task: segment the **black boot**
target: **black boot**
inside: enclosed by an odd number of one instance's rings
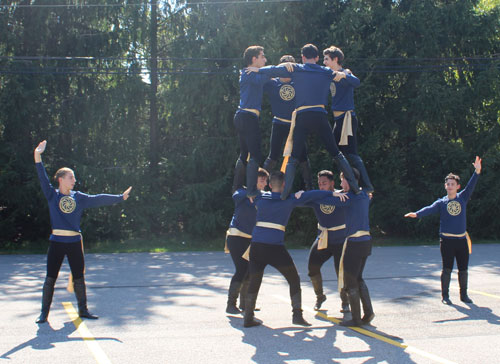
[[[234,171],[234,175],[232,189],[232,195],[238,189],[243,187],[244,183],[245,183],[246,167],[245,163],[240,159],[238,159],[236,163]]]
[[[286,167],[285,180],[285,184],[283,192],[281,194],[281,198],[282,200],[286,200],[292,189],[296,172],[296,168],[299,163],[299,161],[293,157],[289,157],[288,162]]]
[[[451,305],[452,303],[450,299],[449,298],[449,287],[451,278],[451,274],[452,270],[447,268],[442,269],[441,279],[442,299],[442,303],[444,304]]]
[[[325,302],[327,298],[326,297],[323,292],[323,289],[322,278],[321,274],[316,274],[318,275],[311,276],[310,279],[313,286],[313,289],[316,295],[316,302],[314,308],[314,310],[318,311],[321,307],[323,302]]]
[[[349,154],[348,153],[347,158],[352,167],[356,168],[360,173],[361,186],[362,186],[364,191],[368,194],[374,192],[374,189],[363,161],[359,155],[353,154]]]
[[[259,193],[256,186],[258,177],[258,173],[259,165],[257,161],[252,158],[251,157],[247,164],[246,170],[247,192],[247,197],[251,198],[255,197]]]
[[[43,287],[42,292],[42,304],[40,316],[37,318],[36,323],[45,323],[47,320],[54,293],[54,288],[56,279],[51,277],[46,277]]]
[[[347,293],[345,289],[341,289],[340,293],[341,303],[341,308],[340,312],[343,313],[349,313],[350,311],[349,302]]]
[[[272,173],[274,170],[277,163],[277,161],[275,160],[273,160],[268,157],[265,161],[263,165],[263,167],[268,173]]]
[[[342,321],[339,325],[346,326],[353,326],[358,327],[363,325],[363,322],[361,320],[360,296],[359,289],[348,289],[347,292],[351,309],[352,319],[347,321]]]
[[[240,290],[242,286],[242,283],[240,282],[235,281],[231,281],[228,291],[228,298],[227,302],[226,313],[233,314],[238,314],[242,312],[236,307],[237,298],[240,293]]]
[[[467,303],[473,303],[473,301],[469,298],[467,294],[468,284],[468,271],[459,271],[458,274],[458,278],[460,290],[460,298],[462,302]]]
[[[342,172],[344,177],[347,181],[350,187],[350,189],[353,193],[357,194],[361,193],[359,188],[358,183],[355,177],[352,169],[350,165],[344,155],[343,155],[340,151],[338,155],[334,157],[334,160],[338,167]]]
[[[88,311],[87,306],[86,288],[84,278],[74,279],[74,292],[77,300],[79,316],[82,318],[94,319],[98,319],[98,316],[92,314]]]
[[[296,293],[291,297],[292,310],[293,314],[292,319],[292,323],[296,325],[307,326],[311,326],[311,324],[306,321],[303,317],[301,306],[301,291],[300,291]]]
[[[304,190],[309,191],[307,190],[312,190],[312,176],[310,164],[309,160],[307,160],[303,162],[300,162],[300,168],[302,176],[304,183]]]
[[[365,282],[361,281],[359,285],[359,292],[364,314],[362,318],[362,322],[365,324],[369,324],[374,318],[375,316],[372,305],[371,300],[368,289]]]
[[[244,327],[251,327],[261,325],[262,321],[257,321],[254,316],[254,312],[257,296],[257,294],[253,294],[247,293],[246,298],[244,316]]]

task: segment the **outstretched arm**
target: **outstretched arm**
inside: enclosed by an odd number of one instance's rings
[[[406,214],[405,213],[404,217],[409,218],[417,218],[417,214],[415,212],[411,212]]]
[[[479,174],[481,173],[482,165],[482,159],[478,156],[477,155],[474,163],[472,163],[475,169],[475,173],[473,173],[466,187],[460,192],[459,191],[459,195],[467,201],[470,199],[472,193],[475,188],[478,178]]]

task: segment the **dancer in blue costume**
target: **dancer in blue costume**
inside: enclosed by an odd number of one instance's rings
[[[470,239],[466,230],[466,210],[467,204],[475,187],[482,168],[482,160],[477,156],[473,164],[475,171],[472,175],[465,189],[458,193],[460,186],[460,176],[450,173],[445,178],[445,188],[448,195],[437,200],[431,205],[423,208],[416,212],[407,213],[404,217],[415,218],[419,218],[433,214],[440,214],[440,248],[442,259],[442,269],[441,278],[442,300],[444,304],[451,305],[452,303],[449,297],[449,287],[455,258],[456,259],[458,268],[458,278],[460,290],[460,300],[466,303],[473,303],[467,294],[468,282],[468,269],[469,255],[471,251]]]
[[[38,175],[42,190],[48,202],[52,231],[49,239],[50,243],[47,255],[47,272],[43,288],[41,313],[36,322],[43,323],[47,320],[54,292],[54,287],[63,259],[67,256],[73,278],[74,292],[77,300],[79,316],[83,318],[97,319],[98,317],[90,313],[87,308],[86,287],[84,277],[84,260],[82,234],[80,228],[80,221],[84,209],[88,208],[114,204],[128,199],[132,187],[128,188],[123,194],[117,195],[102,194],[96,195],[90,195],[72,190],[76,182],[74,171],[65,167],[58,170],[54,178],[58,184],[58,189],[54,188],[50,182],[41,159],[41,155],[45,150],[47,142],[43,140],[34,151],[34,158]]]

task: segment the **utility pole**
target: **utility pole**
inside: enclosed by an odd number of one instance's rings
[[[158,117],[157,94],[158,83],[157,36],[157,0],[151,0],[151,18],[150,51],[150,129],[150,168],[152,180],[153,182],[158,174],[159,152],[159,136]]]

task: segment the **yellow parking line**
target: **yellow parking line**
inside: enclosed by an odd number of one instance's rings
[[[403,343],[398,342],[381,335],[359,327],[348,327],[351,329],[362,334],[397,347],[402,349],[408,352],[412,352],[432,360],[438,363],[447,364],[458,364],[456,363],[427,352],[421,350]],[[312,309],[303,307],[303,309],[314,314],[334,323],[338,324],[342,321],[334,317],[330,317],[321,312],[312,310]],[[278,295],[273,296],[285,302],[290,302],[290,300]]]
[[[469,289],[468,292],[482,295],[494,298],[500,299],[500,296],[480,291],[472,290]]]
[[[101,348],[90,331],[85,324],[78,315],[71,302],[63,302],[62,304],[66,311],[82,338],[85,342],[95,358],[98,364],[111,364],[111,362],[107,356]]]

